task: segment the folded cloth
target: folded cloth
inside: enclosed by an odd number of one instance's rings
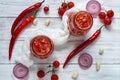
[[[23,44],[22,49],[21,47],[19,53],[15,59],[16,62],[19,63],[23,64],[24,65],[29,68],[29,67],[33,65],[34,61],[29,57],[31,57],[30,54],[31,53],[30,50],[30,43],[31,39],[38,35],[43,35],[48,36],[53,42],[56,49],[57,46],[61,47],[60,46],[64,44],[68,41],[69,33],[68,28],[63,26],[62,23],[60,26],[53,29],[54,28],[48,27],[46,28],[44,25],[43,28],[40,28],[35,31],[34,31],[27,36],[27,38],[25,38],[25,40]],[[38,26],[40,25],[35,25]]]

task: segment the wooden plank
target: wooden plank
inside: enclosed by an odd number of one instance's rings
[[[100,79],[105,80],[111,80],[115,79],[116,80],[120,80],[120,65],[101,65],[100,71],[98,72],[96,72],[96,70],[95,65],[92,65],[88,70],[84,70],[79,67],[79,65],[70,65],[66,67],[68,68],[62,69],[62,65],[61,65],[57,73],[58,73],[59,77],[59,80],[67,80],[65,79],[69,80],[73,80],[71,77],[71,76],[73,73],[73,72],[77,71],[79,72],[79,76],[78,76],[77,80],[86,80],[90,79],[95,80],[102,80]],[[14,64],[9,64],[11,65],[5,64],[0,64],[0,72],[1,70],[0,75],[2,80],[14,80],[11,75],[12,75],[12,70],[14,66]],[[45,70],[47,72],[48,69],[45,67],[49,64],[36,64],[29,69],[30,71],[29,77],[28,80],[34,80],[32,79],[36,80],[40,80],[36,78],[36,73],[39,68],[41,69],[41,68]],[[50,80],[51,73],[49,73],[45,76],[44,80]]]
[[[23,0],[18,1],[16,0],[11,0],[13,1],[5,0],[7,1],[1,0],[0,5],[0,13],[1,11],[0,17],[15,17],[22,11],[26,8],[33,4],[37,2],[41,1],[43,0],[25,0],[27,1]],[[63,0],[53,0],[55,1],[51,0],[46,0],[44,4],[42,5],[40,9],[40,13],[38,13],[38,17],[59,17],[57,13],[57,11],[61,4]],[[120,4],[119,0],[114,1],[112,0],[110,1],[100,0],[100,2],[103,8],[104,7],[106,9],[113,9],[115,12],[115,17],[120,18],[120,8],[119,10],[120,5],[118,4]],[[50,10],[49,14],[46,15],[42,9],[43,9],[44,5],[49,5],[50,9]],[[81,1],[77,0],[75,0],[72,2],[78,3],[82,4],[81,3],[89,1],[90,0],[79,0]],[[66,1],[70,1],[72,0],[68,0]],[[8,8],[9,6],[9,10]]]

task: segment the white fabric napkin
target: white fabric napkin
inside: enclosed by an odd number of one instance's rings
[[[21,49],[19,52],[19,54],[17,58],[15,58],[15,61],[19,63],[21,63],[29,68],[29,67],[33,65],[34,61],[31,59],[29,58],[31,57],[30,54],[30,42],[32,38],[38,35],[45,35],[49,37],[53,42],[55,47],[61,46],[61,45],[65,44],[68,40],[69,35],[69,31],[67,27],[68,26],[59,25],[60,27],[53,28],[52,26],[48,27],[44,26],[41,27],[43,28],[40,28],[30,33],[25,40]],[[36,27],[39,27],[41,25],[36,25]]]

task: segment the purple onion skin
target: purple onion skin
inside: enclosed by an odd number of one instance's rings
[[[18,65],[17,63],[13,69],[13,73],[15,77],[19,79],[23,79],[26,78],[29,72],[29,69],[27,67],[20,63],[18,63]],[[25,68],[23,69],[27,71],[26,72],[25,75],[21,76],[17,75],[20,73],[16,73],[16,68],[20,68],[19,67]]]
[[[86,10],[93,16],[91,17],[97,17],[101,10],[101,5],[98,1],[94,0],[92,0],[88,2],[86,6]],[[90,5],[92,4],[96,4],[97,6],[97,10],[98,8],[97,12],[92,11],[91,9],[90,11]]]
[[[93,59],[92,56],[89,54],[88,53],[84,53],[80,55],[78,59],[78,63],[82,69],[87,69],[90,68],[93,62]],[[82,59],[83,61],[81,61]],[[88,62],[88,60],[90,61]],[[88,58],[86,59],[86,58]],[[84,61],[84,62],[83,62]],[[86,64],[87,63],[87,64]]]

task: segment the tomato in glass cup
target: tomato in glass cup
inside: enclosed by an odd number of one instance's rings
[[[93,24],[93,17],[90,15],[91,14],[85,11],[81,11],[79,12],[75,12],[71,13],[69,17],[68,24],[69,27],[68,27],[71,34],[77,36],[85,35],[91,28]]]
[[[54,48],[54,45],[51,39],[48,37],[44,35],[39,35],[35,37],[30,41],[30,50],[32,55],[37,58],[42,59],[48,58],[53,52]]]

